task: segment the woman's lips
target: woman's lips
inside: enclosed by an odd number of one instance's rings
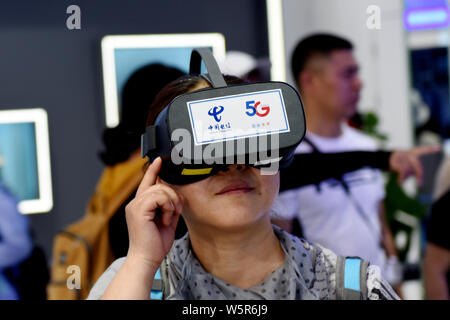
[[[239,194],[246,193],[250,192],[254,190],[254,187],[251,187],[248,183],[244,182],[234,182],[236,183],[231,183],[226,186],[215,195],[220,195]]]

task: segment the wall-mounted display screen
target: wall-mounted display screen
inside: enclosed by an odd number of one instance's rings
[[[115,35],[107,36],[102,39],[102,53],[105,107],[105,117],[107,127],[114,127],[119,124],[120,114],[120,93],[128,78],[138,69],[144,66],[154,63],[161,63],[168,66],[177,68],[187,73],[189,70],[190,56],[193,48],[206,47],[211,49],[214,55],[217,60],[223,60],[225,56],[225,41],[223,35],[216,33],[206,33],[202,34],[180,34],[146,35]]]
[[[48,123],[46,110],[41,109],[22,109],[18,110],[0,110],[0,182],[5,185],[10,192],[14,195],[19,202],[19,211],[24,214],[40,213],[51,211],[53,204],[49,144]]]

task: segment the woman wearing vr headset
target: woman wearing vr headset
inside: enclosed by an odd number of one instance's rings
[[[271,224],[270,218],[274,200],[280,188],[280,175],[263,175],[257,167],[235,164],[197,181],[185,184],[170,184],[159,177],[162,167],[171,165],[157,157],[149,166],[133,200],[125,207],[129,234],[129,248],[127,256],[114,262],[102,276],[91,291],[89,299],[149,299],[155,286],[155,276],[159,270],[162,278],[161,287],[164,299],[338,299],[346,298],[357,299],[398,299],[397,295],[381,276],[378,267],[368,265],[363,261],[356,262],[364,271],[359,279],[359,268],[356,276],[361,288],[348,288],[344,286],[343,274],[337,271],[345,266],[346,261],[320,245],[315,245],[291,235]],[[150,111],[148,124],[154,123],[156,117],[171,100],[182,94],[209,87],[209,83],[199,76],[187,76],[169,84],[158,95]],[[176,225],[181,213],[188,228],[188,233],[182,238],[174,241]],[[238,78],[226,77],[227,84],[240,83]]]

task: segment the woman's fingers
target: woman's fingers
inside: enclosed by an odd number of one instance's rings
[[[141,197],[145,193],[152,187],[155,191],[158,188],[162,188],[170,195],[173,202],[178,213],[181,213],[182,207],[182,201],[181,203],[179,197],[173,189],[166,185],[162,183],[162,182],[158,175],[161,169],[162,164],[162,160],[159,156],[151,163],[146,172],[137,190],[136,194],[136,198]]]
[[[145,199],[149,201],[151,201],[154,193],[163,192],[165,193],[173,204],[175,209],[177,213],[181,213],[183,204],[181,197],[179,196],[177,192],[170,187],[164,184],[157,184],[148,189],[143,191],[139,197],[139,199]]]
[[[137,219],[138,222],[143,217],[147,220],[154,220],[158,209],[166,211],[169,210],[176,210],[169,196],[165,193],[161,191],[153,191],[150,195],[150,197],[141,197],[135,200],[129,204],[129,211],[133,218]]]
[[[151,186],[152,186],[156,183],[159,172],[161,169],[162,161],[160,157],[158,157],[151,163],[146,172],[138,188],[136,194],[136,198],[140,195]]]
[[[170,248],[173,242],[177,222],[182,209],[182,198],[168,185],[162,182],[158,177],[162,164],[161,158],[158,157],[148,168],[139,186],[134,199],[126,206],[126,218],[130,241],[130,247],[129,252],[143,257],[149,261],[156,261],[160,263]]]
[[[162,226],[167,227],[171,226],[174,219],[181,214],[183,202],[176,192],[168,186],[160,184],[162,185],[155,185],[148,189],[142,192],[139,198],[135,199],[134,209],[130,211],[143,216],[147,219],[153,221],[158,225],[162,224]],[[158,211],[162,213],[158,215]]]

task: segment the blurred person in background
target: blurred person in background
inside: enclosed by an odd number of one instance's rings
[[[427,299],[438,300],[450,300],[450,235],[449,231],[450,223],[450,155],[444,158],[437,175],[434,197],[434,201],[431,208],[427,223],[425,253],[423,266],[425,293]]]
[[[121,116],[119,125],[113,128],[106,128],[103,133],[104,149],[99,155],[105,167],[94,192],[89,201],[84,217],[71,225],[65,230],[57,235],[54,240],[52,275],[48,291],[50,299],[86,299],[90,287],[105,270],[114,259],[126,255],[128,248],[128,234],[125,217],[125,207],[134,197],[140,181],[143,177],[145,160],[140,156],[141,136],[145,131],[148,110],[158,92],[168,83],[184,74],[178,69],[160,64],[150,64],[139,69],[132,74],[127,81],[121,93]],[[71,265],[79,266],[82,277],[80,282],[89,284],[76,291],[67,287],[65,283],[68,276],[66,270]],[[181,236],[186,232],[185,225],[180,221],[176,236]],[[90,252],[84,251],[87,243]],[[68,246],[73,249],[68,250]]]
[[[28,257],[32,250],[32,241],[29,232],[27,217],[19,213],[18,208],[18,203],[14,196],[10,193],[2,181],[2,170],[4,162],[0,152],[0,300],[16,300],[20,299],[20,295],[18,289],[5,273],[6,269],[10,269],[16,267]]]
[[[384,216],[383,201],[385,194],[383,177],[379,170],[367,168],[362,169],[327,180],[315,185],[282,192],[279,196],[286,209],[277,223],[285,227],[290,225],[294,218],[299,218],[304,238],[329,248],[340,255],[362,257],[381,267],[383,276],[400,292],[401,269],[396,256],[396,249],[392,235],[389,230]],[[353,54],[353,45],[347,40],[331,34],[315,34],[304,39],[298,43],[293,53],[291,62],[293,75],[302,97],[305,108],[307,133],[304,140],[297,149],[295,153],[332,153],[358,150],[375,151],[378,147],[376,141],[355,129],[349,127],[345,122],[356,112],[362,83],[358,75],[358,65]],[[302,178],[300,172],[298,177],[292,176],[293,180]]]

